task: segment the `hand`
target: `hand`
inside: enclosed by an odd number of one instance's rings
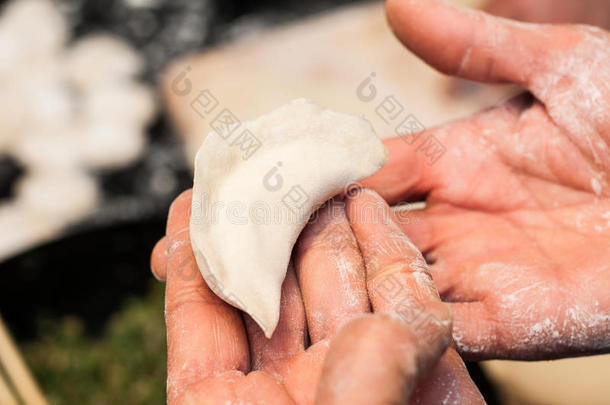
[[[413,403],[436,403],[445,398],[463,403],[482,403],[482,398],[470,380],[461,360],[454,350],[446,350],[450,340],[451,321],[448,307],[440,302],[430,278],[422,267],[423,259],[403,235],[395,250],[386,254],[369,251],[367,246],[384,243],[388,228],[396,225],[374,221],[376,228],[369,232],[364,225],[355,227],[355,233],[369,243],[363,248],[369,264],[388,269],[400,287],[390,298],[372,294],[372,306],[380,312],[388,312],[400,297],[418,296],[418,318],[426,322],[416,324],[405,322],[399,316],[381,313],[371,316],[363,262],[342,203],[332,202],[319,211],[317,221],[308,226],[303,233],[296,249],[294,264],[289,270],[283,285],[280,321],[271,339],[266,339],[258,326],[247,316],[215,296],[201,277],[191,250],[188,228],[191,198],[190,191],[179,196],[170,209],[166,235],[153,250],[151,268],[158,279],[166,280],[166,320],[168,339],[168,403],[173,404],[214,404],[236,401],[247,403],[294,404],[379,404],[404,403],[412,395]],[[352,211],[358,212],[357,204],[367,203],[361,200],[352,203]],[[428,378],[415,386],[418,379],[427,374]],[[387,215],[389,207],[384,204],[382,214]],[[374,277],[375,286],[385,279]]]
[[[528,0],[492,0],[486,8],[487,12],[499,16],[526,22],[545,23],[574,23],[595,25],[606,29],[610,28],[610,1],[606,0],[538,0],[534,1]]]
[[[388,140],[389,162],[381,171],[364,182],[391,203],[427,197],[425,210],[397,214],[403,229],[432,264],[431,272],[443,300],[451,302],[454,316],[453,336],[459,352],[467,359],[507,358],[518,359],[539,359],[606,352],[610,349],[610,189],[607,178],[610,171],[610,35],[603,30],[582,26],[557,26],[516,23],[477,12],[459,9],[434,0],[393,0],[386,3],[388,19],[398,38],[422,59],[443,72],[482,82],[512,82],[521,84],[534,94],[521,96],[472,117],[424,132]],[[428,164],[428,157],[414,146],[432,134],[447,150],[435,164]]]

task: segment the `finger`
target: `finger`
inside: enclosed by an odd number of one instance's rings
[[[443,207],[427,209],[420,214],[428,230],[434,237],[422,243],[424,248],[433,249],[428,256],[435,262],[429,266],[418,249],[402,231],[400,216],[389,208],[385,201],[373,191],[362,188],[356,197],[348,200],[348,215],[366,264],[367,286],[374,312],[383,312],[398,311],[408,318],[415,318],[424,311],[426,301],[439,301],[439,291],[447,298],[460,301],[479,299],[483,297],[487,287],[471,277],[462,277],[457,284],[455,274],[471,274],[472,269],[460,267],[463,260],[447,262],[444,253],[445,249],[459,250],[466,258],[473,248],[469,246],[462,246],[459,230],[470,229],[462,222],[470,220],[466,212],[461,215],[446,214]],[[473,245],[477,250],[486,245],[483,238],[479,244]],[[477,231],[471,231],[469,236],[477,238]],[[446,241],[442,246],[437,247],[441,241]],[[426,230],[424,226],[420,224],[419,229]]]
[[[439,225],[434,215],[431,215],[428,210],[424,209],[420,210],[398,210],[393,208],[394,219],[406,236],[411,240],[418,250],[425,253],[437,246],[440,241],[439,236],[441,235]]]
[[[448,266],[445,260],[441,259],[430,265],[429,266],[432,276],[442,301],[447,302],[462,302],[474,300],[473,292],[459,282],[455,282],[456,278],[455,273],[467,274],[467,269],[463,268],[459,269]],[[480,295],[479,291],[476,291],[477,295]]]
[[[479,161],[485,156],[471,156],[470,151],[477,150],[472,145],[477,145],[476,141],[480,135],[478,129],[473,126],[472,120],[468,119],[450,123],[418,133],[404,135],[384,140],[385,145],[388,152],[388,161],[377,173],[361,182],[363,187],[372,189],[379,193],[389,204],[394,204],[404,201],[422,201],[429,194],[448,186],[447,178],[453,176],[461,170],[473,165],[469,160]],[[452,159],[446,156],[452,154],[460,154]],[[470,156],[463,156],[465,150]],[[464,148],[464,144],[468,144],[470,148]]]
[[[481,301],[493,291],[494,287],[487,283],[484,276],[481,276],[479,269],[480,269],[481,263],[464,260],[459,257],[452,257],[448,253],[446,257],[442,257],[431,265],[429,266],[433,279],[441,297],[444,302],[477,302]],[[471,248],[472,244],[464,243],[457,243],[449,248],[463,249],[464,254],[460,256],[467,256]],[[485,243],[488,239],[483,238],[479,243]],[[444,246],[438,254],[443,255]],[[475,253],[468,257],[479,257]],[[505,257],[509,257],[510,253],[505,253]],[[472,238],[473,243],[476,243],[476,238]],[[492,251],[493,247],[490,247],[490,256]],[[503,258],[499,255],[494,257]]]
[[[442,72],[472,80],[487,82],[513,82],[526,85],[533,74],[544,67],[544,57],[555,44],[556,38],[550,34],[555,29],[551,26],[520,23],[490,15],[483,12],[466,9],[436,0],[387,0],[386,5],[387,18],[395,34],[403,44],[426,62]]]
[[[280,317],[275,330],[270,339],[266,338],[262,330],[250,316],[244,315],[250,345],[251,369],[258,370],[272,368],[275,362],[297,354],[303,351],[305,347],[306,331],[305,312],[301,295],[292,264],[290,264],[282,288],[280,311]]]
[[[428,313],[437,321],[429,324],[426,336],[414,332],[411,326],[398,317],[388,314],[376,314],[361,317],[350,322],[341,329],[332,341],[324,364],[316,398],[316,404],[389,404],[406,403],[417,381],[428,373],[437,362],[449,344],[451,323],[449,309],[439,301],[429,306]]]
[[[192,193],[190,190],[181,194],[171,206],[168,217],[167,232],[168,259],[165,310],[168,345],[168,398],[170,402],[180,394],[182,388],[212,374],[232,370],[247,372],[249,364],[247,339],[239,311],[219,299],[208,287],[200,273],[191,248],[189,233],[189,222]]]
[[[439,318],[437,314],[443,310],[450,314],[448,305],[441,303],[427,266],[421,254],[401,231],[389,207],[377,194],[369,190],[363,190],[348,202],[348,216],[365,260],[367,271],[367,285],[372,304],[375,312],[392,312],[407,325],[415,337],[423,342],[427,342],[439,332],[439,324],[443,324],[445,317]],[[418,388],[417,396],[431,401],[422,403],[438,403],[443,398],[459,397],[460,393],[468,394],[467,397],[482,399],[471,381],[459,356],[454,356],[450,348],[439,363],[433,367],[432,376],[433,382]],[[454,381],[451,385],[439,383],[443,381]],[[446,333],[451,334],[451,326],[447,325]],[[433,359],[439,359],[440,353]]]
[[[455,316],[453,335],[457,351],[466,361],[474,361],[494,359],[525,360],[531,361],[559,359],[568,356],[599,354],[603,352],[602,346],[589,346],[583,342],[583,338],[575,338],[570,333],[574,325],[564,319],[560,320],[555,316],[536,318],[539,308],[531,309],[535,306],[543,306],[556,301],[552,297],[546,302],[539,301],[521,310],[508,309],[503,307],[506,302],[483,301],[477,302],[454,303],[450,304]],[[601,341],[607,337],[607,326],[598,334],[594,326],[587,330],[587,337],[596,342]],[[523,314],[528,314],[531,318],[523,321]],[[582,328],[582,323],[578,320],[576,328]],[[518,316],[507,316],[507,311]]]
[[[486,403],[480,392],[472,380],[463,361],[456,351],[452,348],[448,348],[439,361],[426,377],[419,382],[410,398],[410,403],[419,404],[466,404],[473,405]]]
[[[423,256],[406,236],[394,220],[392,211],[382,198],[372,190],[361,189],[355,197],[350,197],[347,201],[347,213],[366,265],[367,279],[367,287],[374,312],[387,312],[403,310],[395,306],[401,303],[406,303],[414,308],[409,308],[409,316],[415,316],[424,311],[425,303],[432,301],[440,302],[439,296]]]
[[[495,175],[505,175],[508,166],[500,159],[491,145],[503,141],[497,137],[492,138],[495,134],[505,131],[513,132],[517,130],[523,111],[530,108],[534,100],[530,94],[526,93],[515,97],[498,107],[480,112],[471,117],[432,128],[420,133],[408,134],[385,140],[385,145],[389,153],[388,161],[377,173],[361,182],[362,186],[377,191],[390,205],[403,201],[441,200],[449,203],[478,209],[482,206],[489,208],[490,200],[489,191],[496,187],[482,187],[481,182],[495,186]],[[507,208],[503,199],[492,199],[497,207]],[[481,176],[483,170],[494,175]],[[492,125],[496,131],[488,130]],[[515,198],[506,201],[514,202]]]
[[[154,277],[158,280],[163,282],[166,280],[167,266],[167,250],[166,237],[163,237],[156,243],[153,249],[151,256],[151,271]]]
[[[388,161],[377,173],[361,182],[362,186],[376,191],[391,205],[414,197],[426,195],[439,183],[439,179],[433,166],[427,163],[426,155],[417,150],[415,146],[402,137],[396,137],[383,140],[388,152]],[[417,138],[425,139],[428,133],[423,132]]]
[[[499,346],[498,336],[500,331],[492,314],[490,313],[482,302],[467,302],[463,303],[450,303],[454,316],[454,322],[453,337],[456,349],[466,361],[473,361],[484,360],[492,358],[501,358],[506,356]],[[511,354],[516,358],[519,356],[513,351]]]
[[[312,222],[304,229],[296,245],[295,256],[295,266],[304,301],[310,338],[313,344],[333,335],[342,324],[356,316],[370,311],[365,281],[364,266],[358,247],[345,213],[345,202],[332,200],[319,209]]]

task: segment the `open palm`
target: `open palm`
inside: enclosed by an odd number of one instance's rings
[[[424,210],[399,212],[404,231],[428,257],[434,278],[443,299],[452,303],[454,314],[454,337],[458,349],[467,359],[498,358],[536,359],[607,351],[610,346],[610,192],[607,176],[610,172],[610,33],[584,26],[545,26],[518,24],[479,13],[467,12],[436,1],[396,1],[387,2],[388,19],[400,40],[430,64],[443,71],[473,80],[520,83],[532,92],[469,118],[424,132],[387,140],[391,159],[384,169],[364,183],[392,203],[426,197],[427,205]],[[435,164],[429,164],[428,157],[414,146],[418,138],[432,135],[447,151]]]

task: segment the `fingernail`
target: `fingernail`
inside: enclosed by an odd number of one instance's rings
[[[390,212],[390,208],[382,197],[373,190],[365,188],[361,188],[346,198],[346,212],[351,221],[362,222],[368,222],[374,224],[382,224]]]
[[[371,189],[363,187],[355,187],[357,188],[350,189],[345,195],[346,199],[354,199],[358,197],[363,194],[369,195],[379,201],[385,201],[378,193]]]

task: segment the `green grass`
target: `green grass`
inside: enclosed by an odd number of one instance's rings
[[[21,346],[25,357],[51,404],[89,404],[93,405],[112,404],[161,404],[165,402],[166,360],[166,340],[163,316],[163,285],[155,281],[146,297],[128,300],[121,310],[108,321],[101,336],[94,338],[87,335],[79,319],[67,317],[60,320],[45,320],[40,322],[39,339]]]

